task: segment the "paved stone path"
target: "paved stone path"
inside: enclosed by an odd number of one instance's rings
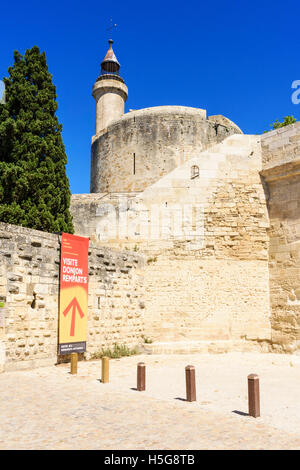
[[[207,409],[204,401],[189,403],[184,400],[184,383],[180,385],[179,394],[174,390],[169,391],[173,398],[152,396],[149,392],[139,392],[135,391],[136,364],[143,360],[159,366],[159,359],[138,356],[111,362],[111,380],[109,384],[102,384],[99,379],[101,375],[101,361],[78,362],[78,375],[71,375],[69,364],[43,368],[27,371],[6,372],[0,375],[0,449],[33,449],[37,450],[56,449],[79,449],[136,450],[141,449],[178,450],[225,449],[300,449],[300,434],[287,432],[264,423],[263,418],[254,419],[244,414],[234,412],[229,405],[228,412]],[[169,366],[175,360],[169,356],[168,361]],[[148,387],[152,383],[148,380]]]

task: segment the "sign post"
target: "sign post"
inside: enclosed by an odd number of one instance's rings
[[[63,233],[61,241],[60,285],[59,320],[59,342],[58,355],[86,352],[86,337],[88,310],[88,251],[89,239],[84,237]]]

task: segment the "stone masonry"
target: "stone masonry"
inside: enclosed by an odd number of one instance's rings
[[[110,47],[101,65],[101,73],[92,89],[96,103],[96,126],[91,148],[91,194],[72,195],[71,208],[76,234],[90,238],[89,267],[89,298],[87,358],[104,347],[123,343],[130,347],[140,345],[147,352],[197,352],[252,351],[300,352],[300,122],[262,135],[245,135],[237,125],[222,115],[207,116],[206,109],[179,106],[160,106],[123,113],[128,91],[110,41]],[[57,356],[60,236],[0,223],[0,371],[57,362]]]
[[[90,237],[89,269],[89,308],[87,358],[104,347],[123,343],[130,347],[143,344],[145,337],[154,342],[143,346],[149,352],[166,352],[191,350],[208,352],[258,350],[296,353],[299,349],[300,259],[300,231],[298,194],[300,190],[300,124],[296,124],[259,136],[233,135],[186,162],[143,191],[126,193],[73,195],[72,208],[77,234]],[[0,371],[57,363],[57,348],[60,236],[1,223],[0,228]],[[188,205],[194,203],[201,211],[182,217],[183,225],[187,223],[188,231],[174,236],[173,226],[182,201]],[[152,204],[171,211],[171,217],[155,218],[154,231],[158,236],[149,237]],[[104,237],[109,212],[113,207],[117,231],[108,239]],[[192,166],[198,166],[199,176],[191,179]],[[128,220],[134,228],[127,234]],[[167,223],[163,228],[157,220]],[[200,232],[192,230],[198,225]]]
[[[266,189],[270,224],[269,237],[270,241],[269,260],[271,318],[273,347],[288,352],[299,350],[300,343],[300,209],[300,122],[262,135],[262,151],[263,169],[261,173]]]
[[[131,111],[112,123],[100,133],[94,136],[92,140],[91,179],[91,193],[142,191],[182,164],[210,146],[223,140],[230,135],[242,132],[236,125],[226,118],[218,116],[206,119],[206,111],[201,109],[178,106],[162,106],[157,107]]]
[[[145,299],[145,334],[154,341],[153,348],[159,343],[168,343],[167,348],[172,348],[170,343],[187,342],[197,342],[198,350],[223,350],[260,348],[269,349],[271,342],[270,307],[269,300],[268,239],[267,231],[269,224],[264,188],[259,173],[262,168],[260,137],[235,134],[201,152],[161,178],[142,192],[78,195],[72,197],[72,210],[77,233],[90,236],[96,243],[121,249],[136,249],[146,256],[144,279]],[[195,166],[199,173],[196,178],[190,173]]]
[[[60,236],[0,223],[0,371],[21,368],[35,367],[57,362],[59,277]],[[143,297],[141,291],[143,258],[134,253],[117,251],[107,248],[97,247],[90,243],[89,256],[89,309],[86,358],[101,350],[104,346],[111,346],[115,343],[133,347],[139,344],[144,331],[143,308]]]
[[[293,352],[299,349],[300,322],[299,317],[300,294],[299,259],[299,225],[300,125],[296,124],[258,136],[232,135],[181,164],[142,191],[125,193],[117,192],[72,196],[72,208],[78,233],[89,233],[96,243],[121,249],[134,247],[149,258],[145,268],[145,329],[155,344],[163,342],[172,350],[172,342],[197,341],[197,350],[225,350],[256,347],[283,352]],[[189,231],[174,237],[174,220],[185,220],[181,212],[183,205],[196,205],[198,211],[187,216]],[[149,224],[154,206],[165,210],[164,217],[156,217],[154,225]],[[114,221],[117,229],[108,237],[103,236],[109,221]],[[78,223],[76,214],[88,214],[86,225]],[[191,178],[191,170],[195,165],[199,170],[198,178]],[[193,231],[193,224],[202,227],[200,234]],[[154,230],[157,236],[149,237],[150,230]],[[161,219],[166,225],[162,228]]]

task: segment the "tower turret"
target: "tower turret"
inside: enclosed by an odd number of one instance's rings
[[[101,73],[94,84],[92,93],[96,103],[96,120],[95,133],[96,135],[113,121],[121,117],[124,113],[124,108],[128,95],[128,89],[119,73],[120,65],[116,57],[112,48],[113,40],[109,39],[109,48],[101,64]]]

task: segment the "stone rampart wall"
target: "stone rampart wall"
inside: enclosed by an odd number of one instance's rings
[[[83,235],[88,233],[97,243],[122,249],[126,247],[147,255],[144,279],[145,297],[145,332],[154,341],[228,341],[235,341],[235,347],[257,347],[258,343],[269,346],[271,337],[269,299],[268,254],[268,231],[269,223],[264,189],[259,173],[261,169],[261,148],[259,136],[233,135],[187,161],[141,193],[125,193],[78,195],[72,196],[72,211],[77,232]],[[81,223],[85,213],[86,224]]]
[[[141,191],[210,146],[223,140],[230,135],[241,132],[237,127],[226,122],[226,124],[206,119],[206,112],[200,109],[174,106],[163,106],[161,107],[132,111],[110,125],[101,135],[95,136],[92,143],[91,172],[91,193]]]
[[[57,363],[59,276],[60,254],[60,236],[0,223],[0,370],[5,370]],[[144,332],[144,321],[143,317],[144,307],[141,291],[143,258],[127,251],[119,252],[90,244],[89,255],[89,291],[87,349],[87,357],[100,350],[105,346],[112,347],[114,343],[125,344],[130,347],[138,345]]]
[[[262,135],[262,153],[263,169],[261,173],[264,180],[268,199],[268,205],[270,224],[269,236],[270,240],[269,253],[270,293],[272,336],[273,347],[280,351],[293,352],[300,348],[300,122]]]

